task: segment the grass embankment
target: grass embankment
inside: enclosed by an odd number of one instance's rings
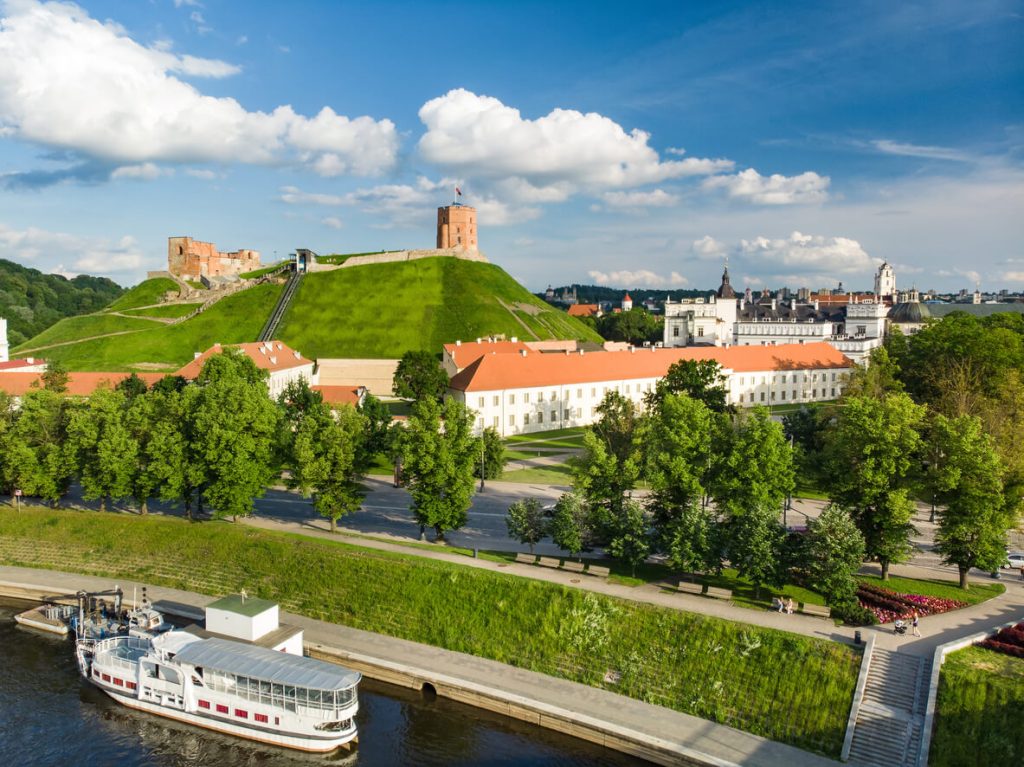
[[[171,325],[138,319],[112,318],[128,322],[144,323],[146,329],[126,335],[114,336],[61,346],[46,350],[45,358],[61,360],[70,370],[103,371],[125,371],[141,364],[144,369],[174,371],[193,358],[194,352],[204,351],[215,343],[229,344],[255,341],[273,308],[282,289],[281,285],[266,283],[224,298],[199,315],[183,323]]]
[[[930,766],[935,767],[987,767],[1019,763],[1024,753],[1024,729],[1021,725],[1021,713],[1024,709],[1024,659],[1015,658],[978,647],[972,647],[950,654],[942,667],[936,709],[936,725],[930,752]]]
[[[190,524],[180,519],[34,509],[17,512],[0,509],[0,562],[123,578],[217,595],[241,590],[280,602],[283,610],[471,654],[608,689],[835,757],[840,751],[861,655],[846,645],[606,597],[547,583],[406,555],[398,555],[335,542],[218,523]]]
[[[123,313],[140,317],[167,318],[176,319],[187,315],[202,305],[201,303],[189,303],[185,304],[170,304],[140,309],[128,310]]]
[[[29,351],[54,344],[74,342],[80,339],[115,333],[141,331],[158,327],[158,323],[141,318],[137,319],[108,314],[94,314],[63,319],[19,347],[15,352]],[[56,350],[46,349],[46,358],[52,358],[60,353]]]
[[[898,592],[965,602],[969,605],[979,604],[1005,592],[1005,586],[998,583],[985,584],[971,583],[968,589],[961,589],[956,582],[939,580],[904,578],[892,576],[884,582],[879,576],[869,575],[859,575],[858,580],[871,585],[884,587]]]
[[[309,357],[340,357],[397,358],[409,350],[424,350],[437,353],[443,343],[497,334],[523,338],[600,340],[593,330],[535,297],[497,266],[447,257],[437,257],[405,262],[376,264],[307,275],[301,282],[278,331],[279,338]],[[526,323],[527,312],[515,307],[522,303],[538,313]],[[520,320],[533,330],[529,333]]]
[[[168,278],[155,278],[146,280],[135,286],[106,307],[105,311],[120,311],[162,303],[167,292],[179,293],[179,284]]]
[[[290,261],[290,259],[286,259],[259,269],[239,274],[240,278],[245,279],[257,279],[278,269],[286,263]]]

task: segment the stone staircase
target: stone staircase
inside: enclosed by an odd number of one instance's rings
[[[876,648],[872,656],[862,703],[855,722],[849,763],[866,767],[917,767],[920,749],[931,662],[930,658]]]

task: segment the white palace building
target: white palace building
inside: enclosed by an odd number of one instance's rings
[[[503,436],[588,425],[595,421],[596,409],[608,391],[617,391],[639,405],[673,363],[682,360],[714,360],[721,366],[730,404],[745,406],[832,401],[841,395],[854,362],[826,342],[764,346],[697,346],[685,348],[632,348],[621,351],[537,351],[502,342],[460,343],[458,352],[463,361],[474,358],[451,377],[448,394],[476,412],[475,432],[492,426]]]

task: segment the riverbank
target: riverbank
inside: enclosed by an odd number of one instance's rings
[[[329,623],[285,612],[281,619],[304,629],[308,654],[355,668],[371,678],[410,688],[432,690],[441,696],[571,735],[662,765],[707,765],[717,767],[757,764],[766,767],[835,767],[837,762],[741,731],[605,691],[471,656]],[[48,594],[71,593],[78,589],[101,590],[116,585],[112,579],[46,570],[0,566],[0,596],[37,600]],[[129,594],[145,585],[159,608],[188,617],[197,616],[213,597],[131,581],[119,580],[117,584]]]

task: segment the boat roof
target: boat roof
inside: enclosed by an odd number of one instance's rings
[[[276,602],[255,597],[234,594],[223,597],[207,605],[207,609],[218,609],[231,612],[249,617],[254,617],[277,606]]]
[[[180,650],[175,657],[176,661],[202,667],[206,670],[214,670],[286,685],[324,690],[340,690],[355,686],[362,677],[359,673],[330,663],[224,639],[211,638],[190,643]]]

